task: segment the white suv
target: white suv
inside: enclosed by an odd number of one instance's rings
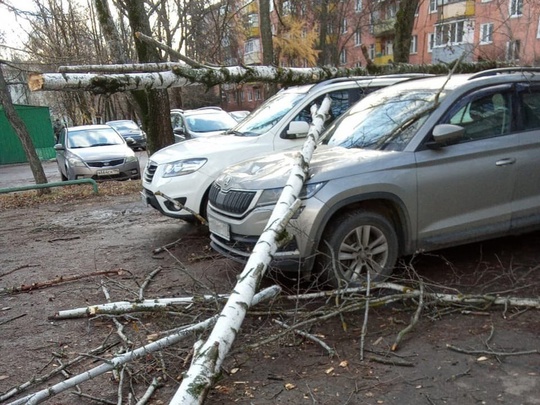
[[[420,75],[389,75],[391,76],[336,78],[316,84],[291,87],[280,91],[269,99],[243,121],[223,135],[192,139],[161,149],[150,157],[143,176],[143,200],[165,215],[175,218],[193,220],[192,211],[205,217],[208,195],[211,184],[226,167],[244,160],[278,151],[300,147],[306,137],[311,119],[310,107],[315,104],[319,105],[327,94],[333,99],[330,114],[332,121],[365,95],[383,87],[418,76]],[[175,200],[187,209],[179,209],[176,204],[155,193],[159,192]]]

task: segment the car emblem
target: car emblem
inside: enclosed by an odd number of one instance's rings
[[[103,166],[109,166],[109,162],[105,162],[104,161]]]
[[[223,179],[222,186],[223,184],[223,188],[227,189],[229,186],[232,179],[231,176],[228,175]]]

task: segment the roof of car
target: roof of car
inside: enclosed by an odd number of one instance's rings
[[[66,129],[69,131],[79,130],[98,129],[110,129],[112,128],[108,125],[102,124],[97,124],[95,125],[85,125],[69,127]]]

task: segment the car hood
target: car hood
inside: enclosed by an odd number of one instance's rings
[[[375,170],[382,166],[386,166],[386,162],[392,159],[398,152],[379,151],[362,149],[347,149],[335,146],[320,145],[314,153],[309,166],[309,179],[316,182],[325,181],[339,177]],[[228,188],[257,190],[261,189],[276,188],[284,186],[290,174],[292,166],[298,161],[298,154],[294,152],[281,152],[262,157],[247,160],[227,168],[217,180],[218,184],[223,187],[226,182]]]
[[[218,135],[224,135],[225,133],[225,131],[221,130],[217,131],[199,132],[197,132],[189,131],[190,135],[195,138],[204,137],[208,137]]]
[[[227,153],[229,151],[235,151],[235,153],[244,148],[248,148],[258,142],[258,137],[246,137],[231,135],[218,135],[191,139],[168,146],[154,153],[149,159],[159,165],[176,161],[180,159],[201,158]]]
[[[84,148],[70,149],[70,152],[75,155],[86,161],[97,161],[113,159],[124,158],[128,156],[134,156],[134,152],[125,145],[123,144],[121,145],[114,145],[100,146]]]

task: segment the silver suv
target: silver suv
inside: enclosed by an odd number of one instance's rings
[[[308,274],[315,271],[336,286],[364,279],[368,270],[372,279],[384,279],[390,275],[398,257],[540,228],[540,68],[499,69],[473,74],[428,78],[397,84],[372,93],[349,110],[324,133],[311,161],[308,178],[301,195],[302,205],[286,230],[291,238],[275,255],[272,265]],[[241,261],[246,260],[264,228],[286,181],[294,158],[292,153],[281,153],[243,162],[226,170],[213,184],[209,198],[208,214],[213,249]]]

